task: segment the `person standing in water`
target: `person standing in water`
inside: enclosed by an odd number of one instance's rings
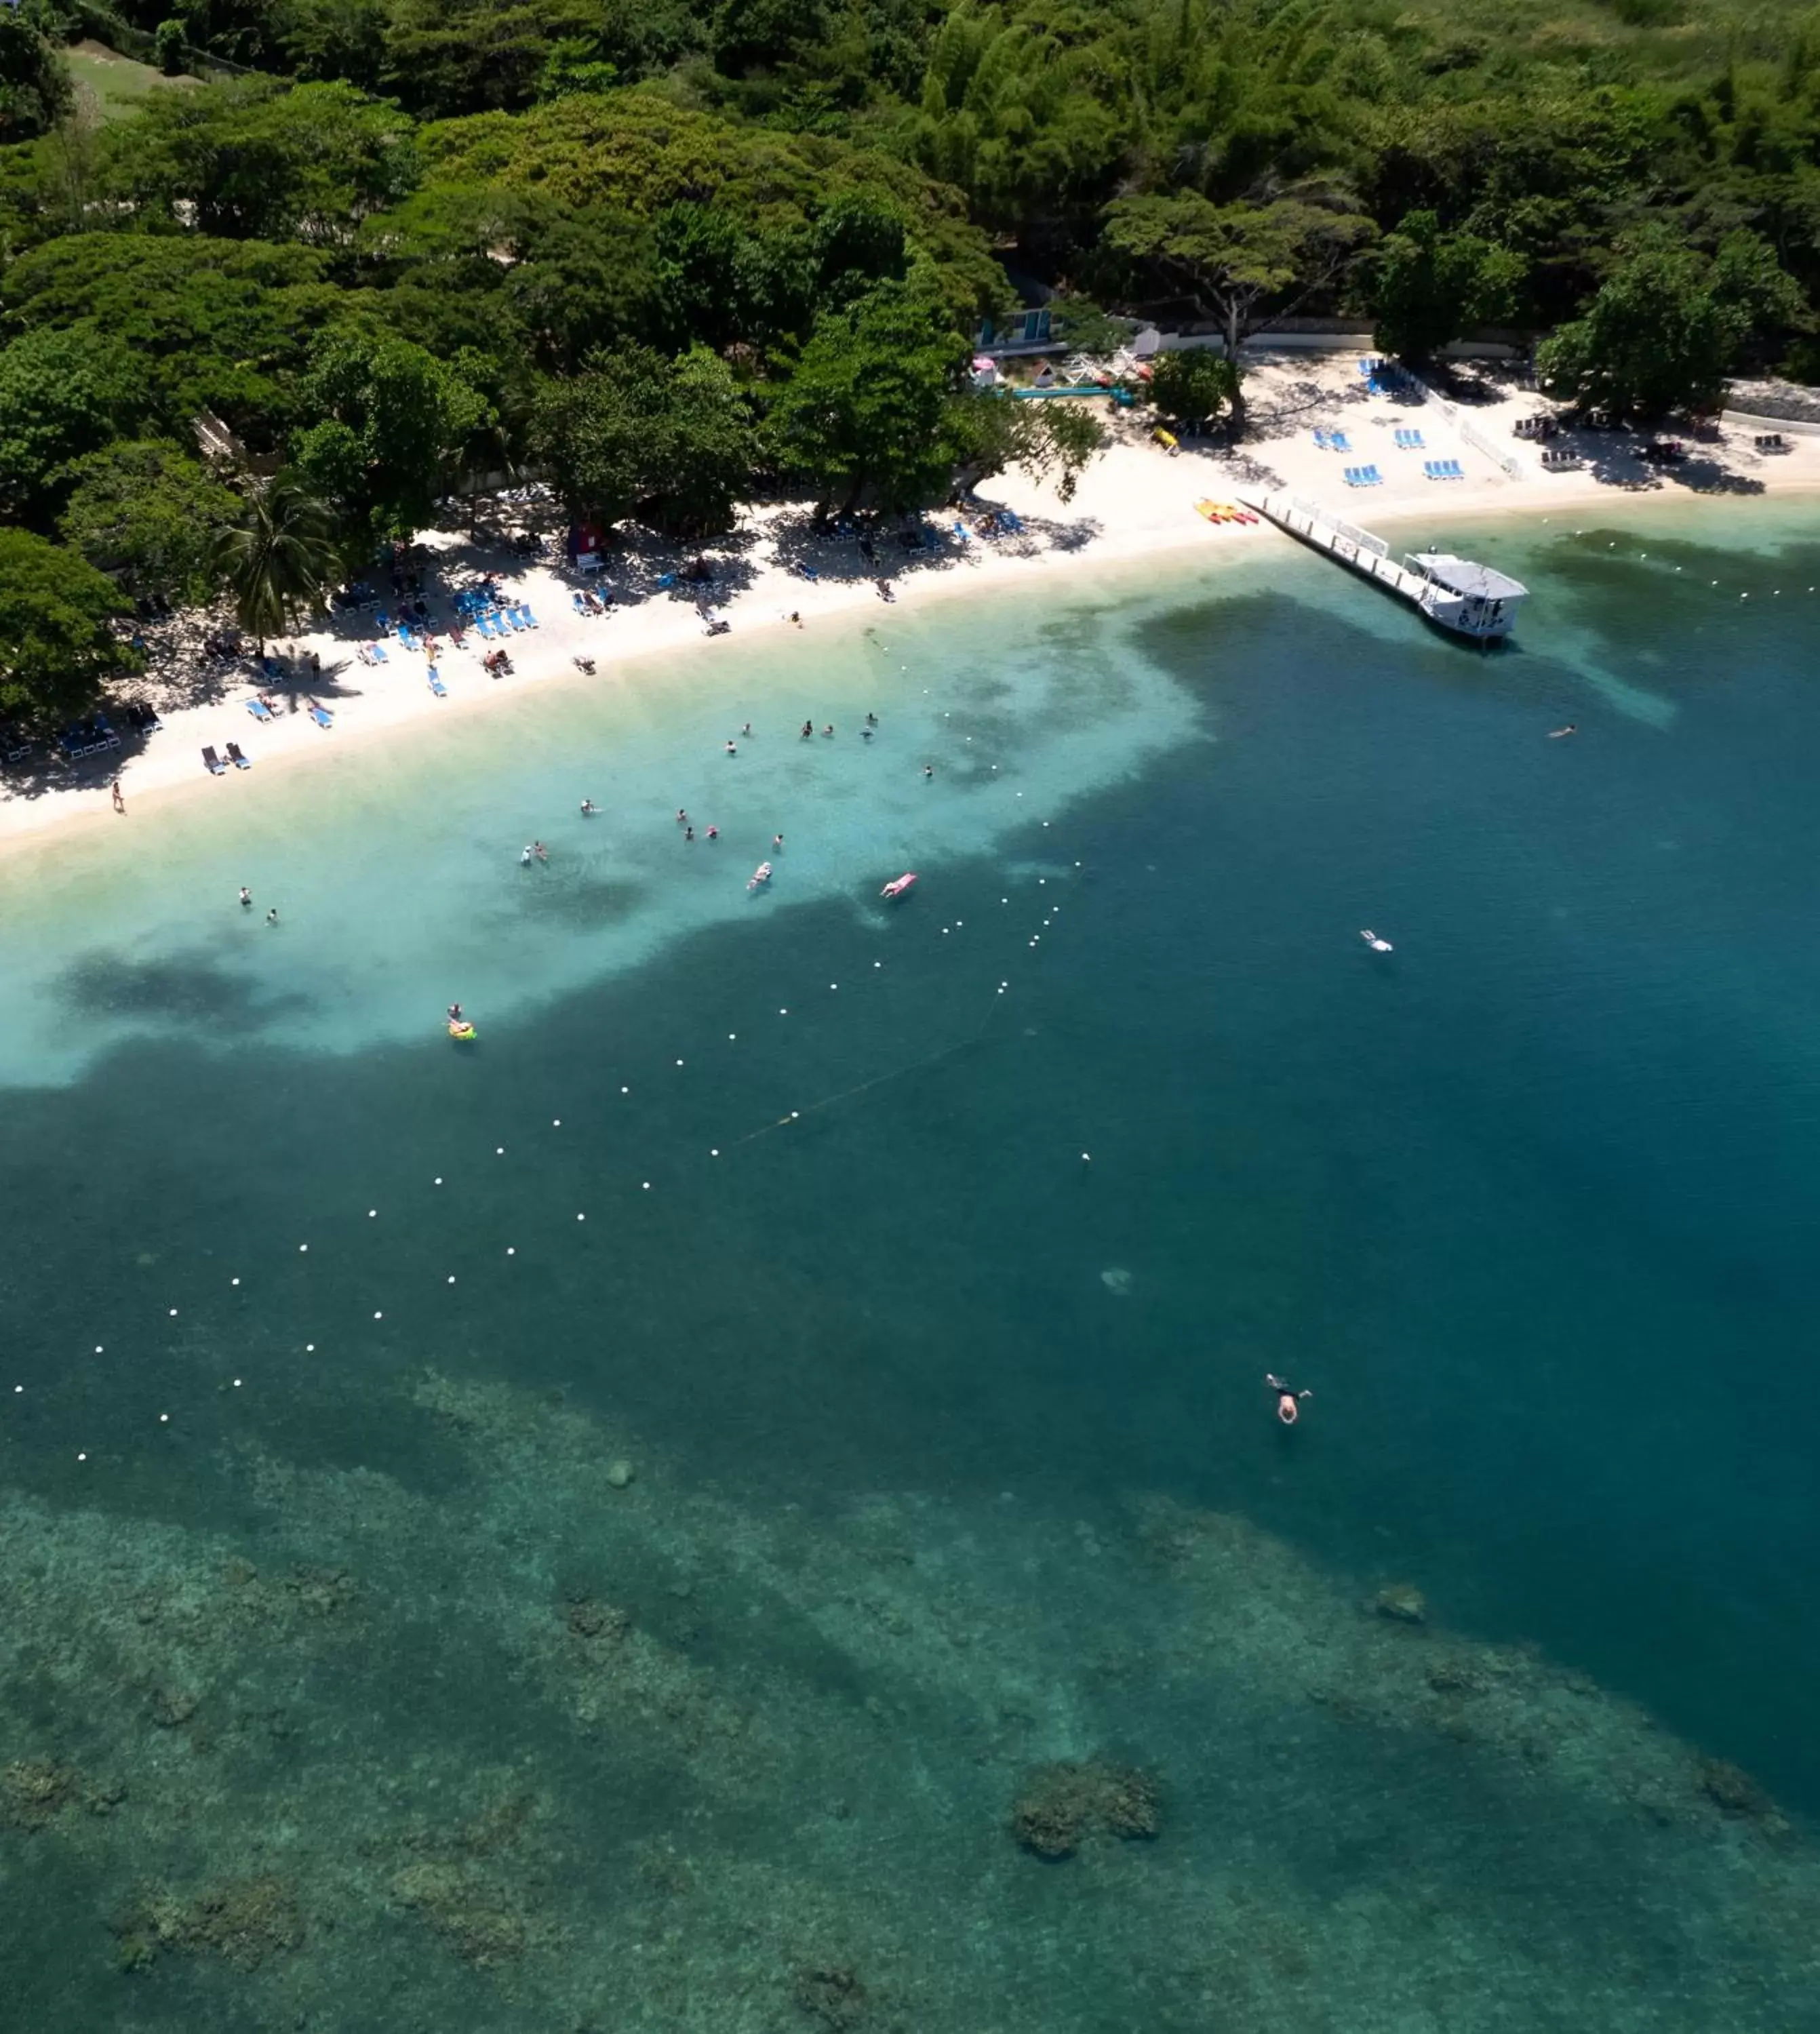
[[[279,914],[275,906],[268,910],[266,918],[266,922],[268,926],[276,925],[278,921]]]
[[[1285,1379],[1273,1373],[1266,1373],[1264,1382],[1275,1395],[1277,1418],[1285,1426],[1293,1426],[1299,1420],[1299,1402],[1312,1398],[1312,1390],[1295,1388]]]
[[[253,900],[250,888],[245,886],[242,886],[239,891],[239,900],[243,908],[251,906]]]

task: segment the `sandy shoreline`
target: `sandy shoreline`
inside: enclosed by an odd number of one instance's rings
[[[717,571],[707,596],[731,629],[707,641],[694,589],[657,587],[678,557],[638,539],[610,556],[605,573],[620,602],[609,617],[576,614],[570,596],[581,580],[448,531],[424,534],[443,569],[433,625],[447,630],[449,591],[488,573],[535,610],[540,626],[510,640],[513,673],[493,679],[480,664],[486,644],[471,632],[460,651],[445,640],[437,662],[447,696],[431,693],[422,656],[389,640],[385,663],[368,666],[355,655],[372,617],[355,617],[286,646],[301,662],[321,658],[320,678],[256,677],[250,659],[209,671],[166,672],[120,689],[158,701],[164,726],[148,740],[29,779],[10,772],[0,801],[0,851],[65,827],[150,822],[177,797],[243,795],[268,769],[328,764],[350,745],[403,737],[437,717],[467,715],[526,690],[651,681],[663,655],[685,650],[737,660],[754,630],[779,630],[884,606],[874,579],[888,575],[899,604],[986,588],[1038,571],[1192,554],[1198,561],[1255,557],[1259,547],[1293,542],[1266,526],[1210,524],[1194,512],[1197,498],[1225,499],[1248,483],[1287,486],[1364,523],[1565,512],[1608,516],[1631,505],[1800,497],[1820,491],[1820,438],[1791,436],[1786,453],[1756,452],[1749,432],[1728,428],[1679,466],[1659,472],[1634,457],[1634,441],[1589,435],[1579,442],[1590,463],[1578,471],[1544,472],[1535,447],[1511,437],[1511,422],[1546,407],[1519,390],[1454,415],[1425,391],[1373,397],[1349,359],[1267,362],[1249,378],[1255,428],[1239,456],[1225,457],[1188,448],[1173,459],[1131,423],[1086,474],[1071,504],[1015,473],[989,482],[984,498],[1014,510],[1024,527],[990,540],[955,533],[953,516],[933,512],[923,520],[943,539],[933,551],[907,552],[884,540],[870,562],[850,543],[809,540],[801,508],[748,511],[733,535],[704,548]],[[202,765],[201,749],[238,741],[254,766],[216,781]],[[1460,433],[1462,421],[1522,467],[1516,478]],[[256,722],[244,705],[261,688],[286,708],[276,722]],[[1465,481],[1428,481],[1422,466],[1428,458],[1458,460]],[[1374,463],[1383,484],[1355,490],[1344,484],[1344,467]],[[1349,454],[1317,448],[1315,428],[1345,430]],[[334,713],[333,728],[321,729],[304,709],[313,696]],[[1420,430],[1420,448],[1397,448],[1394,430]],[[109,787],[119,776],[126,813],[114,812]],[[592,675],[576,668],[577,655],[595,660]]]

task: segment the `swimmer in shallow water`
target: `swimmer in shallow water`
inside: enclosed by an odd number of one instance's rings
[[[239,891],[239,901],[243,907],[250,907],[253,900],[250,889],[245,886],[242,886]]]
[[[1576,724],[1569,723],[1550,731],[1548,739],[1557,739],[1571,736],[1577,733]]]
[[[582,816],[594,816],[598,809],[591,798],[584,797],[580,805],[580,810]]]
[[[1285,1380],[1273,1373],[1267,1373],[1264,1381],[1276,1398],[1276,1415],[1285,1426],[1293,1426],[1299,1419],[1299,1402],[1313,1396],[1312,1390],[1295,1388]]]

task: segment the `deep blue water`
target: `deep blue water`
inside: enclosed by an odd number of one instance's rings
[[[262,1036],[226,1049],[171,1027],[60,1086],[12,1091],[0,1179],[11,1354],[29,1377],[0,1441],[7,1483],[51,1506],[253,1542],[273,1516],[232,1465],[254,1448],[303,1473],[376,1473],[463,1525],[467,1473],[391,1396],[422,1368],[552,1394],[754,1516],[788,1505],[831,1537],[880,1492],[914,1492],[985,1529],[996,1507],[1113,1537],[1134,1494],[1247,1518],[1352,1587],[1408,1575],[1450,1631],[1541,1652],[1757,1777],[1797,1820],[1820,1811],[1820,1758],[1807,1721],[1820,1657],[1814,1480],[1820,595],[1820,537],[1761,522],[1756,555],[1696,547],[1690,526],[1573,539],[1550,527],[1478,535],[1537,590],[1517,646],[1476,657],[1315,570],[1097,610],[1104,659],[1141,659],[1192,697],[1195,730],[1128,778],[936,868],[889,919],[829,900],[694,932],[645,963],[490,1024],[470,1056],[392,1042],[332,1060]],[[449,1663],[440,1645],[370,1661],[362,1713],[395,1720],[401,1772]],[[85,1914],[43,2025],[92,2025],[107,1943]],[[58,1721],[18,1661],[0,1690],[14,1737],[110,1743],[107,1717]],[[477,1659],[474,1758],[512,1755],[512,1709]],[[767,1652],[708,1623],[695,1656],[762,1686]],[[776,1668],[835,1687],[849,1668],[780,1627]],[[1315,1392],[1293,1436],[1269,1419],[1266,1368]],[[525,1726],[523,1753],[587,1787],[548,1732]],[[141,1989],[148,2027],[210,1995]],[[97,1905],[121,1867],[92,1856],[72,1878]],[[1176,1784],[1190,1792],[1196,1727],[1184,1715]],[[452,2025],[490,2025],[457,1990]]]

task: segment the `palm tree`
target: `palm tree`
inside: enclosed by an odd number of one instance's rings
[[[338,575],[339,567],[329,514],[324,505],[289,471],[281,471],[250,495],[241,520],[223,532],[216,563],[234,596],[240,626],[257,636],[261,657],[268,636],[295,632],[302,617],[318,604],[325,589]]]

